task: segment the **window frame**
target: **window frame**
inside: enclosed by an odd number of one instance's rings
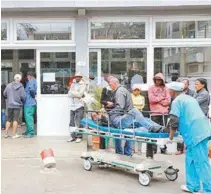
[[[14,29],[13,37],[15,45],[16,44],[34,44],[38,43],[43,44],[54,44],[58,43],[67,44],[74,43],[75,41],[75,21],[73,19],[69,19],[63,18],[65,19],[59,18],[61,19],[55,18],[55,20],[51,18],[52,19],[44,19],[46,20],[38,19],[34,19],[30,18],[28,19],[14,19],[13,23]],[[52,22],[53,23],[70,23],[71,27],[71,40],[17,40],[17,24],[20,23],[24,23],[26,22],[30,23],[31,22],[35,23],[39,23],[43,24]]]
[[[6,23],[7,27],[7,31],[6,36],[7,36],[7,40],[1,40],[1,41],[2,44],[6,44],[10,43],[10,20],[8,19],[3,19],[2,18],[1,23]]]
[[[92,18],[88,20],[88,42],[91,43],[119,43],[117,44],[126,43],[147,43],[149,38],[148,37],[148,31],[149,21],[149,17],[142,17],[138,16],[136,17],[132,16],[134,17],[104,17]],[[112,39],[98,40],[92,40],[91,37],[91,23],[93,23],[94,22],[130,22],[141,22],[145,23],[145,39],[116,39],[110,40]]]
[[[160,42],[165,43],[170,42],[174,43],[178,42],[178,44],[184,43],[185,42],[190,43],[196,42],[194,43],[201,42],[206,42],[204,43],[211,41],[211,38],[195,38],[171,39],[156,39],[156,23],[159,22],[178,22],[187,21],[185,22],[192,21],[196,22],[201,21],[207,21],[211,20],[211,16],[189,16],[185,15],[181,16],[177,16],[171,15],[173,16],[159,16],[153,17],[153,22],[152,26],[153,30],[153,42],[162,43]]]
[[[42,94],[41,91],[41,63],[40,65],[41,58],[41,54],[39,53],[46,53],[63,52],[68,52],[68,53],[72,52],[76,53],[76,49],[74,48],[69,48],[68,46],[68,49],[60,48],[60,50],[57,46],[57,48],[48,48],[50,47],[46,48],[36,49],[36,65],[37,85],[38,86],[37,89],[37,94],[38,98],[49,97],[66,97],[69,95],[67,94]],[[75,60],[75,65],[76,67],[77,63]]]

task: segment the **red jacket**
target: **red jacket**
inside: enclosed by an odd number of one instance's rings
[[[171,103],[171,97],[168,89],[165,85],[163,86],[159,86],[153,85],[148,91],[148,96],[149,100],[150,110],[154,112],[160,112],[152,114],[153,116],[158,115],[162,115],[160,114],[159,113],[162,113],[167,114],[169,111],[169,106]],[[157,73],[154,78],[160,78],[162,79],[164,84],[165,84],[164,77],[162,73]]]

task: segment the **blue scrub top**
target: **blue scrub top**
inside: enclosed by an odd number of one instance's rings
[[[192,147],[196,145],[202,141],[207,138],[211,139],[211,127],[209,121],[202,111],[198,103],[195,98],[192,97],[185,94],[181,94],[175,98],[172,103],[170,114],[173,115],[177,116],[179,119],[179,130],[182,136],[183,136],[184,142],[187,147]]]
[[[36,96],[37,92],[37,82],[35,78],[32,78],[28,80],[26,86],[25,91],[26,95],[26,99],[24,103],[24,106],[34,106],[36,105],[36,101],[35,98],[34,98],[30,95],[30,91],[34,91],[33,92]]]

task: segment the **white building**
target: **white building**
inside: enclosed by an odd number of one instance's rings
[[[1,30],[2,54],[1,63],[2,77],[1,81],[6,84],[11,81],[14,73],[19,72],[25,73],[30,70],[37,71],[38,93],[37,99],[38,107],[38,135],[69,135],[69,101],[67,97],[67,86],[70,78],[76,70],[82,72],[85,77],[90,76],[101,77],[102,70],[105,74],[113,74],[120,78],[126,72],[130,79],[134,73],[133,68],[137,69],[142,76],[146,86],[152,84],[153,75],[158,72],[163,72],[167,81],[174,75],[181,77],[189,77],[193,80],[197,77],[207,78],[211,88],[211,0],[105,0],[66,0],[56,1],[38,0],[34,1],[20,0],[2,0],[2,13]]]

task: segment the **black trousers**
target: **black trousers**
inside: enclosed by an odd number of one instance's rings
[[[84,116],[84,107],[80,107],[82,108],[77,109],[74,111],[71,110],[70,113],[70,122],[69,126],[74,127],[81,127],[81,123],[80,123]],[[78,138],[82,138],[82,134],[74,133],[76,132],[71,132],[71,137],[74,139]]]

